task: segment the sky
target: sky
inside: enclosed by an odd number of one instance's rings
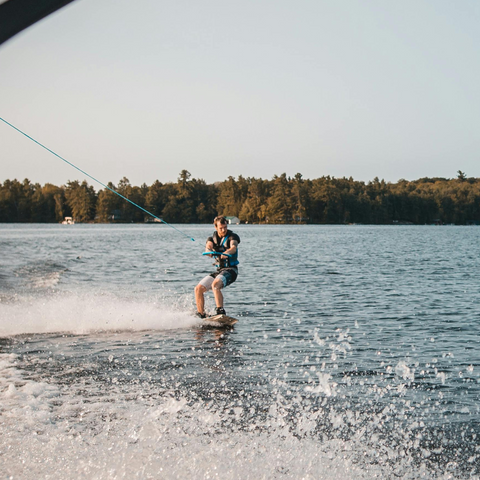
[[[77,0],[0,45],[0,116],[100,181],[116,183],[125,176],[134,185],[176,181],[182,169],[210,183],[240,176],[269,179],[283,173],[312,179],[327,175],[368,181],[376,177],[392,182],[428,177],[455,178],[459,169],[469,176],[480,178],[480,2],[476,0],[404,0],[400,1],[368,0],[174,0]],[[60,185],[87,177],[0,121],[0,182],[13,179]]]

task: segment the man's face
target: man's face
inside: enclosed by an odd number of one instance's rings
[[[216,227],[215,227],[218,234],[221,238],[225,236],[227,232],[227,224],[217,223]]]

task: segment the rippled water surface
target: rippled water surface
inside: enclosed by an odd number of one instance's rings
[[[193,287],[212,268],[211,260],[201,255],[212,226],[179,225],[195,242],[162,225],[0,225],[0,471],[7,477],[34,478],[480,478],[480,305],[480,227],[393,226],[232,226],[240,236],[240,273],[237,282],[225,290],[227,313],[240,319],[233,330],[204,328],[194,316]],[[207,297],[207,309],[214,310],[213,298]]]

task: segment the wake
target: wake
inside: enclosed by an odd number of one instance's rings
[[[84,334],[107,331],[121,331],[166,330],[187,328],[198,324],[198,319],[193,318],[191,308],[184,305],[175,305],[173,301],[142,298],[127,298],[109,293],[64,293],[51,296],[0,298],[0,337],[5,337],[24,334],[43,333],[61,333]]]

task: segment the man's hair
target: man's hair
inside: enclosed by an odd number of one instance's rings
[[[217,226],[218,223],[222,224],[226,224],[228,223],[225,217],[223,216],[216,216],[214,220],[214,226]]]

